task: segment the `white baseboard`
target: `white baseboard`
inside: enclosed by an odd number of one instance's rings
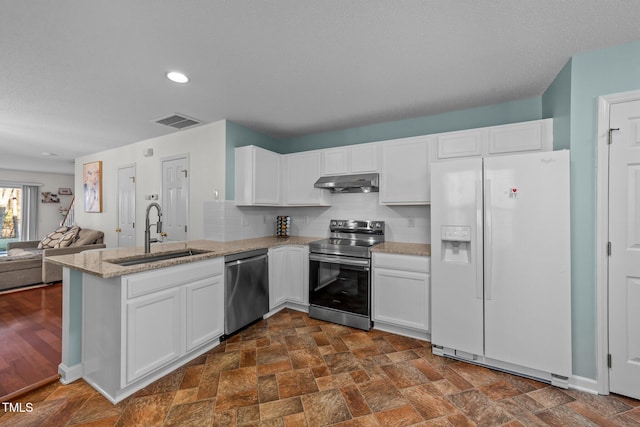
[[[569,388],[572,389],[592,394],[598,394],[598,385],[597,381],[592,379],[579,376],[572,375],[569,379]]]
[[[60,382],[66,385],[71,383],[83,377],[83,365],[79,364],[69,367],[61,363],[58,367],[58,372],[60,376]]]

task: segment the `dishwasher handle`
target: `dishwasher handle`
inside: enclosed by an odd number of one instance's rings
[[[260,255],[248,258],[225,262],[225,266],[235,266],[240,265],[251,262],[258,261],[262,259],[267,259],[269,255],[265,254],[262,254],[264,255]]]

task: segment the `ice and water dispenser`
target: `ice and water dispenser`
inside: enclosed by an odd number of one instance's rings
[[[442,243],[441,253],[443,262],[464,263],[471,263],[471,226],[457,226],[443,225],[441,229],[441,245]]]

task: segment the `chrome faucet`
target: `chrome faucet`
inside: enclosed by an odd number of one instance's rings
[[[156,225],[156,233],[160,233],[161,235],[165,235],[162,232],[162,216],[161,207],[157,202],[153,202],[148,205],[146,209],[145,232],[145,253],[150,253],[150,244],[159,241],[158,238],[150,239],[150,229],[152,225]],[[150,224],[149,216],[150,214],[150,210],[153,206],[157,209],[158,217],[158,222],[155,224]]]

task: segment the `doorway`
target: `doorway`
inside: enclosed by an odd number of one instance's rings
[[[597,273],[598,317],[598,374],[599,392],[605,394],[611,392],[640,399],[640,335],[636,329],[640,324],[640,91],[601,97],[598,136],[598,215],[597,250],[598,254]]]
[[[184,241],[188,240],[189,196],[189,157],[186,155],[162,159],[162,200],[163,222],[163,230],[167,235],[164,241]]]
[[[118,247],[132,247],[136,246],[135,224],[136,206],[136,165],[129,165],[118,168],[118,224],[116,229],[117,237],[117,243]]]

